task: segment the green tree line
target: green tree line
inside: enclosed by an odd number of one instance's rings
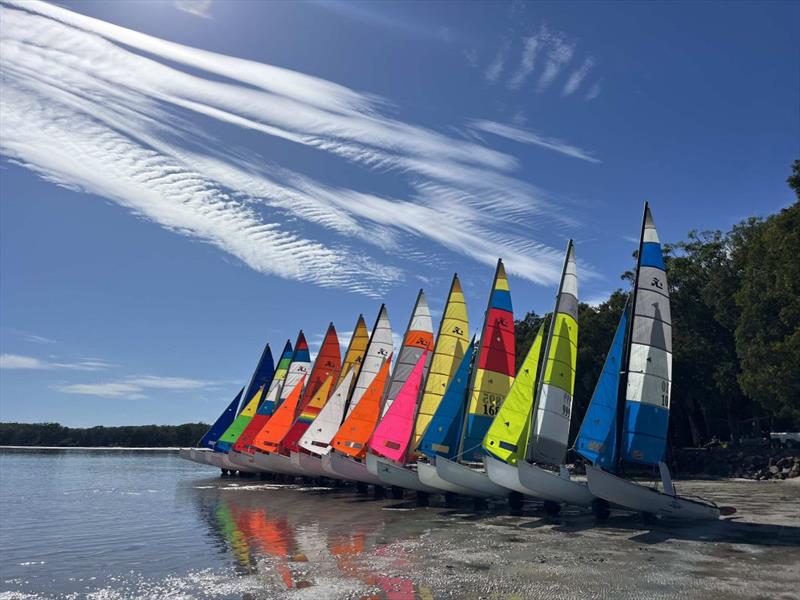
[[[767,218],[749,218],[727,231],[690,231],[686,240],[663,246],[670,288],[673,325],[673,380],[670,421],[671,442],[676,446],[701,445],[714,437],[735,442],[742,436],[756,435],[766,428],[800,429],[800,203],[796,203]],[[579,344],[571,435],[573,440],[589,402],[626,300],[627,291],[617,290],[600,306],[579,305]],[[515,324],[518,362],[524,357],[543,317],[531,312]],[[800,161],[795,161],[788,182],[800,201]],[[632,284],[633,272],[626,272],[621,278]]]
[[[174,426],[160,425],[127,426],[111,427],[99,426],[88,428],[69,428],[56,423],[0,423],[0,445],[9,446],[47,446],[70,447],[185,447],[194,446],[210,426],[203,423],[190,423]]]

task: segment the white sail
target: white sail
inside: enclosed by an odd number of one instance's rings
[[[347,398],[351,383],[354,377],[355,369],[350,369],[346,375],[341,379],[337,388],[298,442],[299,446],[310,452],[319,455],[327,454],[330,450],[330,442],[342,424]]]
[[[368,347],[357,378],[346,414],[348,416],[359,402],[380,369],[384,361],[392,355],[393,349],[392,331],[386,308],[382,305],[372,333]]]

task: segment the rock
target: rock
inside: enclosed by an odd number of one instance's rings
[[[780,471],[779,467],[775,465],[771,465],[768,470],[771,475],[777,475]]]

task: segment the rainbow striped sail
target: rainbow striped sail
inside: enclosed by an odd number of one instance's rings
[[[294,348],[292,359],[282,385],[276,406],[276,408],[289,396],[300,381],[306,381],[311,364],[309,349],[302,329],[298,335]]]
[[[461,442],[459,456],[462,461],[479,461],[483,455],[481,445],[494,417],[502,405],[514,381],[515,369],[515,345],[513,312],[508,282],[502,260],[498,261],[487,309],[472,380],[464,430]]]
[[[415,424],[415,429],[411,447],[417,449],[455,373],[458,369],[469,345],[468,331],[469,327],[467,311],[464,295],[457,274],[454,274],[438,331],[435,346],[431,357],[422,397],[420,401]]]
[[[577,358],[578,328],[578,291],[576,262],[573,241],[569,240],[558,293],[545,348],[545,360],[542,377],[539,382],[536,407],[528,446],[527,457],[531,461],[555,465],[563,465],[568,445]]]

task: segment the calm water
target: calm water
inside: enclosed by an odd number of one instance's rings
[[[469,503],[456,507],[416,508],[411,500],[376,500],[347,488],[335,489],[299,485],[285,486],[254,480],[220,479],[212,469],[181,460],[176,454],[114,451],[0,452],[0,598],[90,598],[101,600],[136,598],[515,598],[600,597],[797,598],[800,557],[800,486],[790,483],[722,482],[684,482],[680,488],[739,506],[739,518],[703,527],[645,527],[636,517],[617,513],[602,526],[582,511],[569,510],[557,519],[546,518],[534,503],[514,517],[501,504],[476,514]]]

